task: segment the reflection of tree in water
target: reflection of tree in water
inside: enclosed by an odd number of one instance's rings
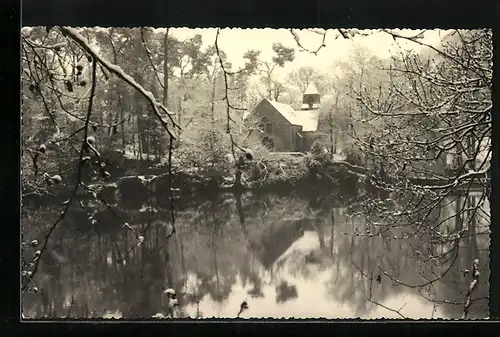
[[[46,254],[41,263],[40,271],[47,282],[39,285],[44,291],[41,301],[46,310],[34,314],[37,316],[46,315],[59,317],[63,316],[80,317],[102,316],[105,312],[118,310],[128,317],[142,317],[162,311],[162,288],[171,284],[175,287],[173,280],[172,273],[164,266],[169,265],[168,245],[160,244],[158,238],[167,236],[165,226],[149,227],[143,244],[127,254],[126,253],[134,244],[136,237],[129,231],[95,233],[87,232],[86,238],[79,232],[75,238],[71,231],[59,231],[65,241],[58,253]],[[26,298],[27,302],[22,303],[24,307],[30,306],[30,299]],[[51,307],[62,307],[54,311]],[[53,300],[54,304],[46,303]]]
[[[198,274],[196,275],[198,282],[195,291],[196,293],[194,297],[192,293],[191,295],[185,298],[189,300],[186,302],[194,303],[198,300],[202,299],[208,294],[213,300],[217,302],[221,302],[227,299],[232,289],[232,285],[236,282],[235,275],[224,276],[224,277],[218,280],[210,275],[204,274]]]
[[[252,279],[251,282],[253,283],[253,287],[249,290],[247,292],[251,297],[256,298],[260,298],[264,297],[264,295],[262,291],[262,280],[256,275],[252,275]]]
[[[247,288],[248,284],[252,286],[247,292],[251,297],[255,298],[259,298],[264,297],[262,290],[262,280],[258,274],[255,270],[255,258],[249,254],[244,257],[239,272],[239,276],[243,287]]]
[[[275,287],[276,293],[276,302],[278,303],[282,303],[287,301],[290,300],[298,298],[298,293],[296,285],[290,284],[286,281],[281,281],[279,285]]]
[[[353,227],[344,231],[350,235],[344,235],[346,246],[350,240],[351,247],[349,250],[352,255],[346,262],[351,260],[355,268],[351,269],[357,276],[347,274],[349,287],[332,286],[331,295],[342,300],[347,300],[355,303],[358,299],[362,302],[358,308],[361,312],[366,312],[370,303],[363,301],[363,297],[379,301],[402,292],[408,292],[407,284],[413,286],[414,293],[420,294],[431,304],[441,305],[453,303],[442,307],[450,316],[459,317],[463,311],[465,292],[470,282],[463,277],[463,270],[471,268],[472,263],[471,254],[466,253],[472,249],[466,239],[456,243],[467,247],[449,251],[447,261],[434,259],[431,251],[432,247],[424,240],[413,238],[401,239],[406,235],[406,231],[396,229],[379,235],[372,235],[374,228],[365,228],[352,221]],[[488,294],[488,243],[481,246],[487,248],[482,251],[475,251],[474,255],[487,265],[483,267],[484,273],[481,277],[480,284],[476,290],[475,298],[480,298]],[[471,316],[475,315],[484,316],[486,302],[482,300],[483,304],[478,301],[476,306],[470,312]],[[364,296],[360,296],[352,287],[362,290]],[[347,253],[339,250],[337,254],[341,255]],[[473,240],[477,240],[478,236],[472,236]],[[346,256],[342,256],[342,260],[346,261]]]
[[[267,194],[265,198],[243,197],[240,205],[244,214],[243,220],[231,196],[220,196],[216,199],[179,212],[177,216],[177,235],[165,241],[169,231],[167,226],[161,224],[149,227],[143,245],[132,251],[125,265],[121,262],[125,253],[134,243],[133,233],[122,231],[117,234],[78,233],[62,227],[52,241],[57,243],[50,247],[56,254],[45,254],[39,276],[35,281],[42,291],[25,297],[23,308],[32,308],[33,315],[63,316],[68,315],[84,317],[103,315],[107,311],[121,310],[124,317],[145,317],[164,310],[164,300],[161,295],[162,288],[169,286],[177,290],[181,306],[202,301],[208,294],[214,301],[223,303],[230,296],[239,276],[249,296],[264,297],[261,273],[266,265],[299,272],[307,280],[314,280],[319,273],[332,273],[325,286],[328,298],[354,306],[361,317],[375,306],[367,300],[370,296],[379,303],[408,289],[393,282],[382,270],[408,284],[420,285],[434,273],[440,275],[449,264],[432,266],[432,261],[415,253],[416,249],[424,253],[431,247],[416,239],[401,240],[404,228],[377,234],[380,227],[367,226],[362,214],[349,218],[344,210],[319,209],[313,217],[309,205],[299,198],[283,197]],[[471,269],[471,258],[479,258],[481,263],[481,279],[473,297],[487,296],[489,290],[487,282],[489,275],[487,242],[482,242],[479,235],[472,235],[463,245],[450,272],[433,286],[413,289],[416,294],[420,289],[425,297],[438,301],[455,301],[462,304],[441,306],[455,318],[463,309],[464,296],[470,276],[464,278],[464,269]],[[286,259],[278,259],[291,244],[301,237],[301,229],[314,230],[318,234],[317,248],[308,251],[294,252]],[[276,301],[299,297],[297,286],[282,281],[276,288]],[[189,273],[196,275],[197,282],[196,289],[187,294],[181,291]],[[488,301],[476,301],[471,308],[471,316],[484,314]],[[484,230],[479,223],[474,230],[478,233]],[[130,212],[131,224],[136,215]],[[105,262],[110,253],[112,263]],[[64,258],[58,260],[57,253]]]

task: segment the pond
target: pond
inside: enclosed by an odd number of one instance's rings
[[[468,317],[488,317],[489,271],[489,223],[478,219],[473,238],[461,240],[445,262],[424,259],[425,252],[451,250],[446,246],[428,244],[397,229],[382,232],[368,223],[362,212],[351,216],[349,199],[334,195],[319,207],[312,207],[309,199],[298,195],[248,192],[242,194],[222,193],[207,198],[175,212],[175,236],[172,230],[170,211],[151,202],[140,208],[130,209],[116,205],[101,211],[92,227],[85,216],[68,216],[64,223],[54,232],[34,280],[38,291],[25,294],[22,302],[23,314],[26,318],[52,317],[151,317],[160,313],[167,316],[168,297],[164,290],[172,287],[176,292],[179,305],[172,310],[174,317],[207,318],[211,317],[338,318],[460,318],[464,310],[465,296],[471,280],[470,270],[474,259],[479,259],[480,276]],[[46,229],[40,224],[49,222],[61,210],[54,208],[34,212],[26,211],[23,222],[26,239],[42,239]],[[122,216],[130,227],[123,226],[118,220]],[[240,306],[245,301],[249,307],[240,313]]]

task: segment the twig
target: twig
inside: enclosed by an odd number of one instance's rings
[[[88,44],[84,37],[75,29],[70,27],[65,26],[60,28],[63,34],[69,36],[87,52],[90,54],[109,71],[119,77],[134,88],[150,102],[154,112],[161,124],[170,136],[175,138],[173,134],[168,127],[167,123],[163,119],[159,111],[159,109],[163,110],[172,123],[175,128],[181,129],[173,119],[171,112],[159,102],[156,99],[152,93],[148,91],[134,80],[131,76],[125,73],[121,67],[111,63],[100,56],[98,52]]]
[[[69,135],[65,137],[54,140],[49,141],[53,144],[68,140],[70,139],[77,134],[85,129],[85,127],[81,127]]]
[[[473,262],[472,274],[472,278],[473,278],[469,286],[466,296],[466,302],[464,308],[463,317],[461,318],[467,318],[469,311],[469,309],[472,303],[472,299],[471,298],[472,294],[476,288],[479,281],[480,272],[479,271],[479,259],[475,259]]]
[[[366,275],[352,260],[352,263],[356,269],[360,272],[362,276],[368,279],[370,283],[369,288],[369,296],[368,301],[385,309],[395,313],[399,315],[402,319],[406,319],[408,318],[399,312],[403,309],[406,304],[406,303],[399,309],[398,310],[390,308],[372,299],[372,286],[374,277],[373,276],[373,272],[370,272],[370,276]]]
[[[82,159],[88,145],[87,141],[88,131],[88,127],[90,123],[90,118],[92,114],[93,102],[96,86],[96,76],[97,62],[93,59],[92,66],[92,85],[86,120],[85,119],[84,135],[81,146],[79,156],[77,172],[77,180],[70,198],[65,207],[56,221],[51,226],[45,237],[45,239],[38,258],[35,263],[34,268],[27,281],[22,286],[22,292],[25,292],[29,284],[38,270],[39,263],[46,249],[50,237],[57,226],[64,218],[68,211],[71,205],[71,201],[76,195],[81,182],[82,174]]]
[[[247,301],[243,301],[240,306],[239,313],[238,311],[237,317],[239,318],[241,314],[242,313],[249,308]]]
[[[172,232],[167,236],[167,239],[171,236],[175,234],[176,230],[175,223],[175,207],[174,209],[175,199],[173,193],[173,183],[172,164],[173,144],[174,138],[170,137],[169,147],[168,164],[169,184],[169,188],[171,207]]]
[[[390,308],[378,302],[374,301],[370,299],[369,300],[370,302],[383,308],[390,311],[395,313],[399,315],[400,317],[404,319],[408,319],[407,317],[402,314],[401,314],[400,310],[404,307],[404,305],[398,310]],[[406,306],[406,303],[405,304]]]
[[[215,44],[216,51],[222,71],[223,71],[225,88],[225,95],[223,99],[226,101],[226,113],[227,117],[226,126],[226,133],[229,134],[231,145],[231,151],[237,172],[237,177],[241,171],[240,165],[240,161],[236,158],[235,147],[235,143],[231,131],[230,123],[232,120],[230,116],[230,111],[231,105],[229,101],[228,92],[229,91],[228,86],[228,73],[227,73],[223,63],[222,57],[220,56],[220,52],[218,44],[218,40],[220,32],[220,29],[218,28],[216,33]],[[235,179],[235,183],[238,183],[237,179]]]
[[[306,48],[300,43],[300,39],[297,32],[293,29],[291,29],[289,30],[298,46],[303,51],[308,52],[317,56],[318,52],[324,47],[326,47],[325,41],[327,33],[327,31],[323,32],[319,32],[315,31],[313,32],[322,35],[322,41],[319,47],[315,50],[311,50]]]

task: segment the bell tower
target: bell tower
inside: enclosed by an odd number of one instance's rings
[[[303,94],[303,100],[301,110],[310,110],[319,109],[321,104],[320,99],[320,95],[314,83],[310,83],[307,88],[305,92]]]

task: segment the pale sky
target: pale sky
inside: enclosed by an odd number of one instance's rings
[[[282,43],[286,47],[295,48],[295,60],[291,63],[287,63],[284,68],[277,68],[275,76],[281,77],[302,66],[310,66],[322,72],[332,73],[334,64],[339,61],[344,61],[350,54],[355,45],[369,50],[375,56],[382,58],[389,57],[391,53],[396,51],[401,47],[417,51],[423,48],[415,43],[399,39],[397,44],[388,34],[381,32],[372,34],[368,36],[355,36],[350,39],[345,39],[341,36],[337,38],[338,32],[333,29],[327,30],[325,45],[316,55],[300,50],[289,29],[253,29],[227,28],[220,31],[219,40],[219,47],[228,55],[228,61],[232,63],[234,70],[244,65],[243,54],[250,49],[261,50],[261,58],[265,61],[270,61],[273,55],[272,44],[278,42]],[[203,48],[215,44],[216,28],[171,28],[169,33],[181,41],[192,37],[198,34],[202,34]],[[310,50],[316,50],[321,44],[323,36],[303,29],[294,29],[299,37],[301,45]],[[434,29],[426,31],[422,42],[437,46],[447,31]],[[398,31],[399,34],[411,36],[416,34],[421,30],[411,30],[407,29]],[[165,28],[157,28],[158,31],[164,31]]]
[[[325,45],[316,56],[307,52],[300,51],[292,35],[288,29],[247,29],[233,28],[231,29],[221,29],[219,37],[219,47],[228,55],[228,61],[232,63],[234,67],[241,67],[244,63],[243,54],[250,49],[256,49],[261,50],[261,57],[266,61],[270,61],[273,54],[271,47],[272,43],[280,42],[286,47],[293,47],[296,51],[296,57],[294,62],[286,64],[283,71],[287,73],[302,66],[311,66],[321,71],[330,72],[334,62],[345,60],[355,44],[368,49],[376,56],[382,58],[389,57],[391,51],[397,50],[394,40],[387,33],[375,33],[368,37],[356,36],[351,39],[345,39],[341,37],[335,39],[337,32],[332,29],[328,30]],[[216,28],[193,29],[183,28],[170,28],[172,35],[181,40],[192,37],[196,34],[201,34],[203,39],[203,46],[207,47],[215,42]],[[316,50],[321,44],[322,36],[313,32],[302,30],[297,30],[301,45],[307,49]],[[427,44],[437,45],[444,31],[434,30],[427,30],[423,39]],[[399,44],[405,48],[418,50],[419,46],[415,43],[398,40]],[[419,31],[403,30],[401,34],[415,35]]]

